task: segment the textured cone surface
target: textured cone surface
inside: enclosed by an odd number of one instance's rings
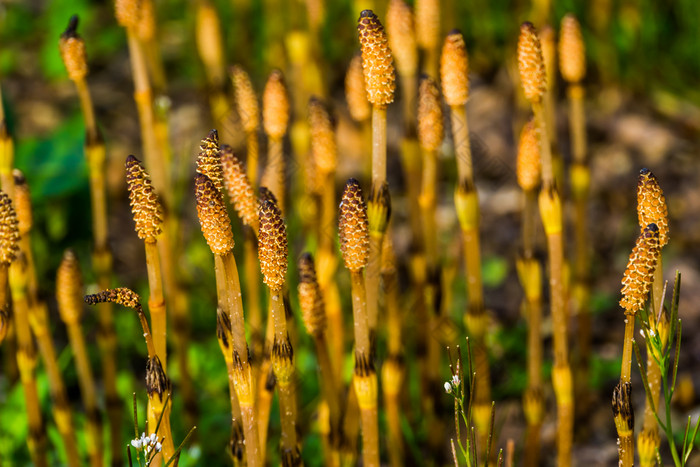
[[[126,28],[137,28],[140,18],[140,0],[115,0],[115,16],[119,25]]]
[[[285,282],[287,269],[287,261],[288,249],[286,228],[280,211],[275,203],[268,201],[264,201],[260,206],[258,214],[260,224],[259,228],[258,247],[258,253],[261,267],[261,271],[264,277],[264,282],[273,290],[281,290]]]
[[[367,265],[369,254],[369,230],[367,212],[367,208],[362,196],[362,192],[358,180],[351,179],[346,183],[339,209],[339,226],[340,248],[346,267],[351,271],[358,271]]]
[[[224,144],[221,148],[221,160],[224,177],[224,183],[229,197],[232,201],[235,209],[245,224],[251,226],[257,226],[258,222],[257,208],[258,204],[257,198],[246,174],[246,170],[244,164],[235,156],[231,147]]]
[[[362,66],[362,56],[358,54],[353,57],[348,68],[345,79],[345,92],[348,108],[352,119],[358,122],[364,121],[368,119],[371,113],[371,107],[367,97]]]
[[[242,123],[243,127],[246,132],[252,132],[256,131],[259,125],[259,108],[258,101],[249,76],[247,72],[240,66],[234,65],[231,70],[232,79],[233,83],[237,110]]]
[[[641,169],[639,177],[637,191],[637,200],[638,204],[637,209],[639,226],[642,232],[647,225],[652,223],[656,224],[659,230],[659,243],[661,247],[665,246],[668,242],[668,211],[663,191],[653,173],[647,169]]]
[[[465,105],[468,99],[469,90],[468,73],[468,56],[463,36],[460,31],[454,30],[447,35],[442,48],[440,69],[443,95],[448,106],[456,106]]]
[[[635,246],[629,258],[628,264],[622,280],[622,298],[620,302],[621,307],[627,312],[634,313],[642,309],[645,302],[653,281],[653,277],[660,251],[659,242],[659,230],[656,224],[649,224],[644,230],[638,238]]]
[[[265,86],[263,97],[263,124],[265,132],[269,137],[276,139],[281,139],[286,132],[289,119],[290,106],[287,91],[282,72],[278,70],[274,70],[270,75]]]
[[[200,142],[200,151],[196,160],[196,172],[205,175],[211,180],[218,191],[222,191],[223,187],[223,172],[219,147],[218,132],[212,129],[207,136]]]
[[[325,174],[335,171],[337,163],[337,148],[332,119],[326,107],[322,101],[316,98],[311,98],[309,105],[309,121],[311,136],[311,146],[314,162],[317,168]]]
[[[521,25],[517,50],[519,74],[525,96],[529,101],[539,101],[547,90],[546,73],[540,42],[535,28],[530,22],[526,22]]]
[[[313,335],[323,332],[326,326],[326,318],[324,304],[312,257],[309,253],[304,253],[299,262],[299,280],[298,291],[303,320],[309,334]]]
[[[140,239],[147,241],[153,242],[161,232],[162,216],[162,210],[160,202],[152,186],[150,177],[141,164],[139,160],[132,155],[126,158],[126,178],[129,194],[130,203],[135,225],[135,229]]]
[[[585,47],[579,22],[573,15],[569,14],[562,19],[561,24],[559,47],[559,65],[562,76],[566,81],[574,83],[582,81],[586,72]]]
[[[517,181],[522,190],[526,191],[534,189],[539,185],[541,173],[540,158],[540,147],[539,132],[534,120],[530,120],[523,128],[521,132],[520,137],[516,166]]]
[[[140,296],[130,289],[121,286],[120,288],[108,289],[96,294],[88,295],[84,297],[85,304],[94,305],[98,303],[109,302],[115,303],[133,309],[140,309]]]
[[[155,39],[156,27],[155,6],[152,0],[140,0],[140,17],[138,23],[137,30],[136,28],[137,35],[141,41],[147,42]]]
[[[82,314],[84,302],[82,293],[82,279],[78,261],[74,253],[70,250],[66,250],[57,272],[56,281],[56,296],[60,315],[64,322],[77,322]]]
[[[390,0],[386,20],[388,40],[395,60],[397,69],[402,75],[413,76],[417,70],[418,64],[418,56],[413,13],[410,6],[406,4],[403,0]]]
[[[382,25],[376,15],[370,10],[364,10],[361,14],[357,25],[362,55],[362,63],[368,100],[372,105],[384,107],[394,101],[395,78],[392,54],[388,44],[387,36]]]
[[[18,229],[21,237],[28,234],[32,227],[33,223],[33,215],[30,190],[25,177],[21,171],[15,168],[13,172],[15,195],[15,199],[14,199],[18,221]]]
[[[420,81],[417,117],[418,121],[418,136],[421,146],[428,150],[437,151],[442,142],[444,132],[443,129],[443,117],[439,90],[434,80],[430,77],[426,77]]]
[[[70,20],[67,28],[61,36],[59,42],[59,49],[62,60],[65,66],[70,79],[74,81],[81,80],[86,76],[88,71],[85,45],[84,41],[77,33],[78,18],[75,14]]]
[[[8,265],[14,260],[19,252],[19,238],[18,221],[17,216],[10,199],[5,192],[0,191],[0,263]]]
[[[416,30],[417,40],[418,44],[423,48],[430,49],[437,47],[441,36],[440,29],[440,0],[416,0],[415,5]]]
[[[215,188],[214,183],[205,175],[197,174],[195,178],[195,193],[198,216],[202,232],[213,254],[222,255],[232,250],[234,246],[234,241],[229,217],[223,199],[223,194]]]

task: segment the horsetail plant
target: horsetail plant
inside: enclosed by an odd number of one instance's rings
[[[579,366],[584,373],[581,380],[585,382],[590,350],[590,288],[588,284],[590,273],[590,247],[588,237],[587,211],[590,188],[590,171],[587,160],[586,128],[584,106],[584,88],[582,84],[586,71],[585,47],[579,23],[573,15],[568,14],[561,20],[560,38],[558,46],[559,58],[559,68],[564,79],[567,83],[567,93],[569,104],[569,120],[572,160],[569,175],[575,214],[574,220],[575,228],[575,254],[573,272],[572,305],[576,308],[572,311],[578,316],[580,330],[579,335],[580,361]]]
[[[84,300],[86,304],[93,305],[107,301],[132,309],[137,313],[143,332],[147,348],[146,379],[146,387],[149,401],[147,426],[158,427],[158,436],[163,438],[162,443],[162,458],[157,457],[151,462],[155,465],[160,465],[163,459],[168,460],[173,458],[176,454],[171,431],[170,418],[171,409],[168,403],[171,396],[171,384],[159,359],[147,319],[140,303],[140,297],[130,289],[123,287],[105,290],[95,294],[85,295]]]
[[[24,392],[29,432],[27,440],[30,456],[34,465],[39,466],[47,466],[46,441],[35,376],[36,360],[36,350],[32,337],[26,299],[26,290],[24,282],[18,284],[18,280],[22,272],[21,268],[13,279],[10,275],[10,287],[14,310],[13,315],[17,344],[16,359]],[[17,216],[11,200],[4,191],[0,191],[0,284],[4,285],[0,288],[4,293],[0,300],[4,310],[9,309],[8,276],[11,266],[15,261],[20,253],[19,243],[20,239]]]
[[[217,188],[217,184],[206,175],[199,173],[195,177],[195,192],[198,216],[202,232],[209,247],[214,255],[215,262],[218,302],[224,313],[228,314],[231,326],[234,367],[234,383],[242,413],[247,458],[249,465],[261,466],[262,463],[255,410],[255,386],[252,372],[248,346],[245,337],[245,326],[238,271],[233,253],[234,241],[230,221],[223,199],[223,193]],[[217,169],[210,172],[216,173]]]
[[[287,232],[280,210],[273,202],[266,200],[261,203],[258,213],[260,224],[258,253],[264,282],[268,286],[270,293],[271,313],[269,318],[274,322],[274,339],[272,350],[271,361],[279,392],[280,412],[282,431],[282,465],[297,465],[301,463],[300,453],[297,438],[297,412],[294,379],[294,365],[292,344],[290,340],[283,296],[283,289],[286,283],[287,263]]]
[[[94,242],[92,257],[92,264],[96,274],[99,287],[103,289],[110,287],[112,256],[109,248],[108,237],[107,207],[104,169],[106,157],[104,142],[97,127],[92,100],[86,78],[88,71],[84,40],[77,34],[78,17],[73,15],[59,42],[59,50],[70,79],[74,82],[78,93],[86,129],[86,139],[84,147],[89,173],[93,235]],[[121,463],[121,409],[116,387],[116,344],[111,303],[101,303],[99,307],[98,319],[100,330],[98,337],[101,359],[102,376],[104,385],[111,444],[111,450],[115,463]]]
[[[158,197],[151,184],[150,176],[136,157],[129,155],[126,160],[126,178],[129,194],[131,208],[138,237],[144,241],[150,294],[148,301],[154,343],[158,357],[163,365],[167,366],[166,333],[166,306],[163,294],[161,267],[157,244],[157,237],[161,234],[162,214],[162,208]]]
[[[361,53],[357,52],[350,61],[346,73],[344,83],[345,100],[351,119],[360,127],[358,136],[363,154],[371,152],[371,137],[372,133],[371,120],[372,109],[367,97],[363,72]],[[361,168],[363,175],[367,176],[371,171],[371,158],[361,159]]]
[[[386,152],[387,148],[386,121],[386,107],[394,101],[395,75],[393,60],[386,33],[383,26],[375,14],[370,10],[363,10],[358,20],[357,29],[361,46],[363,71],[368,100],[372,106],[372,181],[367,212],[369,220],[370,246],[366,275],[366,298],[370,339],[374,339],[379,309],[379,296],[381,257],[381,248],[390,215],[391,207],[388,185],[386,178]]]
[[[637,240],[636,244],[630,256],[626,270],[622,280],[622,297],[620,304],[624,311],[625,321],[625,331],[620,382],[616,387],[613,393],[613,410],[618,436],[620,467],[632,466],[634,461],[633,414],[631,395],[632,391],[631,378],[631,366],[635,320],[636,313],[643,308],[652,285],[654,273],[659,255],[659,229],[655,223],[647,225]]]
[[[346,267],[351,273],[353,315],[355,340],[355,363],[353,384],[361,414],[361,420],[363,444],[362,453],[364,465],[371,466],[379,466],[378,406],[377,395],[377,376],[373,360],[374,354],[372,350],[365,287],[365,278],[363,274],[368,263],[370,251],[369,226],[367,209],[358,180],[349,179],[345,185],[339,210],[339,233],[341,253]]]
[[[650,397],[647,401],[645,406],[643,427],[637,439],[639,454],[640,464],[644,466],[653,465],[656,459],[656,451],[660,443],[656,418],[654,414],[655,408],[659,406],[661,387],[661,369],[653,357],[650,338],[647,338],[647,356],[646,377],[650,392]],[[654,223],[659,229],[659,247],[660,251],[668,242],[668,212],[663,192],[656,178],[652,172],[645,168],[640,171],[637,190],[637,206],[638,220],[641,228],[642,223]],[[664,290],[662,256],[659,252],[654,274],[652,289],[651,313],[647,313],[649,320],[641,320],[652,330],[658,332],[658,328],[664,325],[668,328],[668,317],[664,310],[663,300]]]
[[[21,261],[14,262],[10,269],[10,282],[12,289],[14,313],[27,314],[32,332],[36,338],[39,351],[46,368],[52,400],[52,413],[65,448],[67,465],[80,466],[80,460],[68,397],[49,329],[48,309],[44,303],[40,303],[37,296],[36,276],[31,248],[30,236],[33,220],[29,189],[22,173],[16,170],[14,175],[15,189],[15,207],[19,237],[19,253]]]
[[[568,466],[571,462],[571,452],[573,439],[574,405],[572,375],[570,364],[567,331],[568,310],[564,282],[564,259],[562,209],[559,193],[554,177],[551,150],[548,137],[542,99],[548,88],[540,43],[534,26],[528,21],[521,25],[518,43],[518,67],[525,96],[531,103],[535,116],[535,121],[539,132],[542,181],[538,202],[540,213],[547,239],[549,270],[550,299],[554,341],[554,365],[552,377],[557,404],[558,427],[557,432],[558,461],[560,466]]]
[[[542,275],[541,266],[534,253],[535,234],[534,227],[537,206],[536,191],[540,181],[540,158],[538,130],[531,119],[521,131],[516,166],[517,181],[523,192],[524,204],[522,219],[522,251],[516,262],[518,275],[524,292],[522,307],[525,311],[528,327],[527,359],[528,363],[528,386],[523,396],[523,410],[528,424],[527,441],[524,447],[525,466],[539,466],[540,430],[544,414],[544,390],[542,378],[542,366],[543,344],[541,332],[542,314]]]
[[[311,156],[317,173],[316,177],[323,182],[321,187],[321,200],[320,204],[321,220],[318,226],[318,234],[319,248],[316,257],[316,262],[318,274],[318,281],[323,296],[328,323],[327,330],[328,340],[332,350],[331,360],[337,372],[341,367],[344,356],[344,330],[342,308],[337,284],[334,279],[338,261],[332,232],[334,232],[337,206],[335,190],[335,177],[337,165],[338,153],[334,124],[330,113],[325,103],[313,96],[308,103],[309,126],[311,134]]]
[[[343,438],[342,431],[342,410],[341,391],[331,362],[326,335],[327,331],[327,319],[324,300],[314,265],[313,257],[308,253],[304,253],[301,257],[298,265],[300,281],[298,287],[299,299],[303,320],[307,331],[313,338],[318,361],[320,385],[324,401],[328,411],[328,428],[323,427],[326,465],[340,465],[340,454],[339,449]]]
[[[289,120],[290,105],[286,86],[282,72],[275,69],[269,76],[264,90],[262,103],[263,127],[268,139],[268,156],[266,168],[263,174],[262,185],[271,190],[277,200],[280,211],[285,213],[286,177],[286,167],[283,144],[283,139],[287,131]]]
[[[231,69],[230,73],[234,88],[234,93],[237,110],[246,136],[247,175],[254,188],[257,183],[258,176],[259,156],[259,145],[258,134],[260,123],[260,111],[257,97],[249,76],[247,72],[240,66],[234,65]]]
[[[56,275],[56,298],[58,306],[59,316],[66,326],[71,349],[75,359],[79,386],[85,408],[87,421],[86,444],[91,466],[98,467],[103,465],[103,444],[102,427],[96,386],[81,323],[83,312],[83,286],[79,263],[72,250],[66,250]]]
[[[415,4],[416,30],[416,39],[422,55],[422,72],[430,76],[438,76],[439,59],[439,43],[441,35],[441,14],[440,1],[436,0],[416,0]]]

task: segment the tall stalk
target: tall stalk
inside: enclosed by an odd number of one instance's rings
[[[531,119],[521,131],[516,168],[518,184],[523,191],[524,205],[522,217],[522,252],[517,261],[517,269],[519,278],[524,291],[522,306],[527,317],[528,331],[527,347],[528,373],[528,385],[523,398],[523,407],[528,427],[524,456],[525,466],[539,466],[540,450],[540,432],[544,411],[544,397],[542,375],[543,342],[541,333],[542,317],[542,299],[541,266],[534,253],[535,235],[534,226],[537,207],[536,202],[537,196],[536,191],[540,181],[540,144],[537,128]]]
[[[161,465],[164,460],[169,461],[175,453],[175,449],[170,426],[170,409],[169,400],[171,396],[171,385],[157,355],[153,337],[144,312],[140,303],[140,297],[129,288],[117,288],[105,290],[95,294],[85,296],[84,300],[88,305],[93,305],[107,301],[132,309],[137,313],[146,343],[148,355],[146,366],[146,387],[149,400],[147,426],[154,431],[160,419],[160,424],[157,435],[163,438],[162,445],[162,452],[156,455],[150,465]]]
[[[263,127],[268,139],[268,159],[261,184],[271,190],[277,200],[280,209],[283,215],[285,211],[286,189],[286,167],[283,140],[288,128],[290,107],[286,86],[282,72],[275,69],[268,78],[263,95]]]
[[[560,466],[569,466],[571,462],[571,454],[573,438],[574,406],[572,375],[569,359],[569,349],[567,331],[568,312],[564,280],[564,259],[562,209],[559,193],[554,177],[551,150],[548,137],[542,99],[547,89],[546,76],[540,43],[534,26],[528,22],[521,24],[518,46],[518,66],[525,96],[531,102],[540,139],[540,150],[542,173],[542,183],[538,201],[540,213],[547,239],[549,270],[550,302],[552,318],[554,349],[554,365],[552,377],[557,404],[558,427],[557,432],[557,458]]]
[[[215,175],[222,170],[209,166],[208,174],[198,173],[195,178],[197,209],[202,232],[215,258],[218,302],[224,313],[228,314],[231,326],[234,368],[233,382],[241,409],[246,443],[246,454],[249,465],[262,466],[262,457],[255,411],[255,386],[247,343],[245,337],[245,327],[239,277],[233,250],[234,242],[229,218],[223,200],[221,189],[222,180],[213,180],[207,175]]]
[[[661,369],[652,356],[652,352],[647,337],[647,379],[650,392],[651,401],[647,397],[645,406],[643,427],[637,439],[640,463],[644,466],[653,465],[656,461],[656,451],[660,443],[658,424],[653,409],[659,407],[661,388]],[[659,230],[659,251],[668,243],[668,211],[663,191],[653,173],[647,169],[641,169],[639,176],[637,191],[637,210],[640,229],[644,229],[649,224],[655,224]],[[660,251],[653,273],[650,314],[649,315],[649,328],[657,332],[660,337],[668,339],[668,317],[664,310],[663,302],[664,288],[662,257]]]
[[[97,391],[81,323],[83,308],[82,290],[83,284],[79,264],[75,254],[70,250],[66,250],[56,276],[56,296],[59,314],[67,329],[71,349],[74,355],[81,394],[85,408],[87,421],[86,444],[91,467],[102,467],[104,458],[102,426],[98,402]]]
[[[380,275],[382,243],[390,215],[391,207],[387,180],[386,165],[387,136],[386,131],[386,107],[394,101],[395,79],[394,65],[386,33],[383,26],[375,14],[370,10],[363,10],[360,15],[357,26],[362,54],[362,63],[368,100],[372,106],[372,182],[368,205],[370,244],[369,257],[366,273],[366,302],[370,339],[374,340],[379,312]]]
[[[620,381],[614,390],[612,404],[615,423],[618,434],[618,447],[620,466],[626,467],[634,465],[634,437],[633,410],[631,404],[631,368],[635,321],[636,313],[643,308],[652,285],[654,272],[658,259],[660,250],[659,243],[660,232],[657,224],[651,223],[646,226],[638,238],[635,246],[630,256],[622,282],[622,298],[619,305],[624,309],[625,327]]]
[[[416,0],[415,5],[416,27],[416,36],[418,45],[421,52],[422,72],[430,76],[438,77],[440,57],[439,44],[441,35],[441,20],[440,16],[441,2],[437,0]]]
[[[86,138],[84,150],[88,165],[90,187],[92,224],[94,241],[92,259],[93,268],[97,277],[98,286],[102,289],[108,288],[111,282],[112,256],[109,249],[108,235],[107,209],[104,168],[106,156],[105,146],[96,124],[93,105],[86,79],[88,71],[84,40],[77,34],[78,18],[73,16],[59,42],[59,49],[70,78],[74,83],[78,92],[86,129]],[[98,321],[99,325],[98,341],[100,352],[103,381],[109,425],[112,460],[115,465],[121,464],[122,456],[121,404],[116,389],[116,340],[114,330],[112,304],[107,302],[99,305]]]
[[[330,360],[326,336],[327,322],[324,301],[316,275],[313,258],[309,253],[305,253],[299,260],[299,270],[300,282],[298,286],[299,298],[303,319],[307,332],[313,337],[319,368],[319,376],[322,395],[328,411],[329,425],[329,430],[324,436],[326,465],[340,466],[340,447],[343,439],[342,428],[342,392]]]
[[[351,277],[353,315],[355,340],[355,364],[353,384],[360,410],[363,444],[362,453],[364,466],[379,466],[378,404],[377,397],[377,376],[373,361],[364,277],[365,269],[368,263],[370,251],[369,228],[367,210],[359,183],[353,178],[346,183],[339,210],[339,234],[341,251],[346,268],[350,271]]]
[[[285,307],[283,301],[283,289],[286,283],[287,263],[287,232],[280,210],[273,202],[266,200],[261,203],[258,213],[260,223],[259,240],[259,257],[264,281],[270,290],[271,315],[274,325],[274,339],[271,360],[278,387],[282,430],[281,443],[283,465],[297,465],[302,464],[297,436],[297,414],[294,372],[293,350],[289,335]]]

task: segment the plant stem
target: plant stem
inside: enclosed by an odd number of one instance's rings
[[[90,458],[90,465],[93,467],[98,467],[103,465],[103,454],[102,425],[100,420],[98,402],[94,379],[87,352],[85,341],[81,327],[80,322],[76,322],[66,323],[70,345],[75,358],[79,384],[86,411],[87,426],[86,439],[87,450]]]
[[[374,105],[372,108],[372,184],[379,189],[386,180],[386,148],[387,144],[386,127],[386,108]]]
[[[268,159],[265,171],[263,183],[274,194],[281,212],[283,216],[285,212],[285,192],[286,188],[285,179],[285,164],[283,148],[283,140],[280,138],[270,138],[268,144]]]
[[[634,337],[635,318],[633,313],[625,312],[625,328],[622,359],[621,374],[621,382],[625,383],[631,381],[631,366],[633,341]]]
[[[146,260],[149,288],[150,293],[148,303],[151,320],[151,326],[156,353],[165,369],[167,367],[166,316],[166,309],[165,300],[163,294],[163,289],[159,255],[157,242],[149,242],[145,242]]]
[[[36,360],[36,352],[31,333],[29,318],[29,312],[26,293],[26,282],[22,279],[23,273],[20,262],[14,262],[11,266],[10,283],[12,294],[14,326],[17,338],[17,351],[16,358],[24,391],[29,433],[27,441],[32,462],[35,466],[48,466],[46,450],[46,436],[43,424],[35,376]],[[0,275],[7,277],[7,265],[0,265]]]
[[[568,85],[567,93],[570,107],[569,119],[570,117],[570,126],[572,150],[572,155],[575,162],[584,164],[587,151],[586,136],[586,127],[584,105],[584,87],[577,83]]]
[[[29,313],[35,316],[29,320],[33,323],[33,329],[42,358],[45,364],[51,390],[53,405],[51,410],[66,451],[66,461],[69,466],[81,466],[69,403],[64,383],[59,369],[55,352],[51,338],[46,327],[48,318],[46,308],[42,305],[37,305]]]
[[[458,173],[458,179],[461,181],[470,181],[473,185],[473,170],[469,131],[465,106],[450,106],[450,112],[452,129]]]
[[[254,190],[257,186],[258,176],[259,152],[259,143],[257,131],[251,131],[246,133],[247,158],[246,163],[248,179]]]

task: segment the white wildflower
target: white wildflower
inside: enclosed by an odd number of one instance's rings
[[[454,374],[452,378],[452,386],[457,387],[459,386],[461,382],[458,374]]]
[[[450,382],[449,381],[444,383],[444,388],[446,392],[448,394],[452,392],[452,386]]]

